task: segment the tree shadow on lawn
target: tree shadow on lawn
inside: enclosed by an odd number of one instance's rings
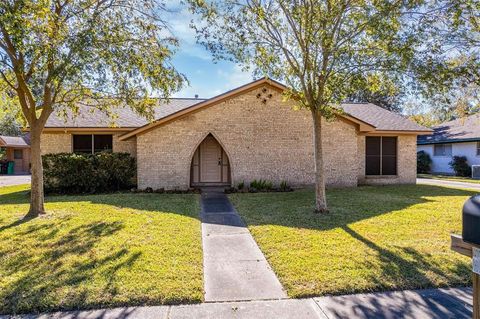
[[[363,246],[374,253],[359,254],[355,260],[358,269],[365,269],[357,280],[369,283],[363,288],[355,284],[355,278],[349,283],[339,284],[331,294],[341,294],[359,292],[412,289],[466,285],[471,283],[471,270],[467,260],[448,250],[448,238],[442,247],[433,247],[429,250],[423,251],[413,245],[395,244],[395,235],[389,234],[393,242],[389,242],[384,238],[377,242],[383,231],[401,231],[402,227],[408,231],[421,234],[421,230],[414,230],[415,222],[408,224],[409,218],[416,218],[416,212],[402,211],[415,205],[433,203],[436,199],[443,200],[448,197],[471,196],[479,194],[472,191],[425,185],[397,185],[399,186],[361,187],[354,189],[332,189],[328,191],[327,196],[331,213],[319,215],[313,214],[314,202],[313,191],[287,193],[249,194],[235,194],[231,197],[237,209],[255,233],[268,237],[264,230],[255,230],[255,226],[264,226],[275,225],[290,228],[293,232],[278,229],[277,237],[287,233],[291,240],[317,236],[318,244],[314,243],[308,244],[304,247],[305,251],[299,254],[296,267],[301,263],[300,268],[313,266],[309,261],[302,262],[300,258],[309,258],[306,250],[311,249],[312,258],[317,258],[319,254],[325,254],[326,259],[331,251],[333,256],[338,262],[337,245],[348,245],[348,237],[335,238],[322,240],[322,232],[337,229],[341,229],[353,239],[351,245],[362,244],[357,248],[361,250]],[[378,224],[378,230],[372,223],[360,234],[352,224],[390,213],[394,214],[391,219],[383,218]],[[310,297],[318,294],[308,289],[302,292],[301,288],[295,288],[295,297]],[[427,206],[418,211],[421,217],[419,226],[424,225],[429,219],[425,219]],[[277,260],[285,261],[277,252],[278,247],[272,244],[272,252]],[[439,211],[432,211],[431,223],[435,223]],[[407,221],[397,229],[391,224],[402,220]],[[313,230],[319,233],[305,233],[301,230]],[[460,219],[461,206],[456,208]],[[375,232],[371,237],[367,235],[369,231]],[[426,236],[418,241],[429,240]],[[293,287],[298,284],[288,282]],[[447,200],[445,205],[451,204]]]
[[[64,234],[58,234],[69,218],[61,219],[40,224],[32,224],[15,230],[12,235],[14,243],[10,243],[0,247],[1,273],[10,280],[4,282],[4,287],[0,291],[0,313],[14,314],[25,310],[38,312],[54,308],[67,309],[74,309],[93,302],[87,302],[88,291],[78,291],[81,287],[81,283],[87,281],[100,274],[106,280],[105,287],[98,287],[106,295],[114,295],[117,287],[115,280],[116,273],[122,268],[129,267],[142,255],[137,252],[131,253],[127,248],[120,248],[98,258],[92,249],[96,243],[104,238],[114,235],[123,228],[123,224],[119,222],[103,222],[99,221],[80,225],[69,230]],[[31,248],[22,247],[22,242],[32,246]]]
[[[128,246],[116,248],[109,251],[96,252],[96,244],[112,238],[124,228],[129,226],[120,219],[116,221],[101,221],[102,208],[97,209],[100,217],[96,220],[83,222],[75,217],[81,214],[81,207],[77,208],[78,213],[68,214],[48,215],[31,220],[18,220],[0,227],[0,239],[5,245],[0,244],[0,272],[6,279],[0,287],[0,313],[9,314],[58,310],[84,309],[110,306],[135,305],[151,302],[145,294],[132,294],[125,298],[125,290],[120,298],[114,299],[122,282],[115,277],[120,270],[129,269],[142,256],[141,252],[128,250]],[[158,211],[177,214],[199,219],[197,210],[192,211],[191,206],[182,206],[185,197],[190,195],[113,193],[109,194],[73,196],[46,196],[46,204],[58,203],[81,202],[148,211]],[[0,205],[21,205],[21,209],[28,209],[29,191],[18,191],[0,195]],[[170,200],[162,200],[166,195]]]
[[[72,195],[45,195],[45,204],[54,203],[81,202],[114,206],[120,208],[129,208],[137,210],[150,211],[158,212],[157,211],[173,213],[193,217],[199,219],[198,211],[190,211],[187,209],[178,210],[179,206],[183,206],[186,202],[185,199],[190,199],[198,194],[160,194],[152,193],[150,194],[144,193],[116,192],[114,193]],[[4,194],[0,194],[0,205],[25,205],[29,204],[29,190],[24,190]],[[15,225],[7,225],[0,228],[0,230],[23,223],[21,220],[15,222]]]
[[[302,190],[288,193],[261,193],[249,194],[237,193],[230,196],[236,208],[250,226],[261,225],[276,225],[295,228],[319,230],[324,231],[343,227],[350,224],[382,215],[406,209],[414,205],[434,202],[436,197],[474,196],[479,192],[426,185],[395,185],[393,186],[363,186],[356,188],[339,188],[327,190],[327,199],[330,211],[328,214],[314,214],[314,192]],[[461,207],[458,207],[458,214],[461,215]]]
[[[441,290],[428,290],[397,292],[388,291],[382,294],[370,294],[360,297],[355,295],[349,299],[342,296],[335,297],[325,304],[320,301],[323,309],[339,318],[350,317],[354,313],[355,318],[385,318],[424,317],[441,319],[446,318],[472,318],[472,289],[460,289],[455,291]],[[430,260],[416,250],[410,247],[400,247],[401,255],[380,246],[356,232],[346,225],[343,230],[353,237],[378,253],[381,269],[381,275],[377,276],[370,275],[367,279],[374,283],[378,290],[392,290],[386,283],[399,282],[394,290],[431,288],[437,285],[426,275],[427,271],[447,282],[452,281],[467,284],[471,271],[467,263],[455,262],[449,272],[442,271],[440,263]],[[363,267],[378,267],[378,262],[374,263],[365,260]]]

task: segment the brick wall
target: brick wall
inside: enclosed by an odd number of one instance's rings
[[[41,146],[42,154],[72,152],[72,134],[66,133],[44,133],[41,137]],[[126,141],[121,141],[117,138],[122,134],[114,134],[112,140],[112,146],[114,152],[126,152],[130,154],[135,157],[136,155],[136,138],[133,138]]]
[[[412,184],[416,183],[416,151],[417,153],[416,144],[417,138],[413,135],[401,135],[397,137],[397,176],[393,177],[369,176],[365,176],[365,136],[358,136],[358,151],[359,149],[358,158],[358,168],[359,184],[374,185],[399,184]]]
[[[55,153],[72,152],[72,141],[71,134],[59,133],[45,133],[41,135],[41,151],[42,155],[46,154]]]
[[[156,188],[185,188],[189,186],[191,158],[199,143],[210,133],[214,135],[223,147],[230,161],[233,184],[243,181],[248,182],[254,179],[265,179],[278,183],[284,179],[294,186],[310,185],[314,183],[313,139],[311,114],[305,110],[294,111],[292,105],[282,102],[281,94],[271,90],[265,93],[260,88],[163,125],[137,137],[138,178],[139,188],[151,187]],[[324,124],[324,150],[327,184],[331,186],[357,186],[357,150],[356,129],[354,125],[340,121]],[[267,95],[272,93],[273,97],[264,104],[257,98],[257,94]]]

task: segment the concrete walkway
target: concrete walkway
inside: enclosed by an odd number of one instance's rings
[[[330,319],[344,318],[349,319],[448,319],[470,319],[472,315],[472,290],[465,288],[458,289],[438,289],[351,295],[303,299],[289,299],[262,301],[207,303],[192,305],[141,307],[131,307],[84,311],[62,312],[47,314],[18,316],[18,318],[33,319],[90,319],[137,318],[170,319],[190,318],[201,319],[225,319],[232,318],[239,319],[246,318],[278,319],[289,318],[302,319],[307,318]]]
[[[480,184],[464,182],[451,181],[445,180],[435,179],[421,178],[417,178],[417,184],[431,185],[438,186],[443,186],[457,188],[471,189],[476,190],[480,190]]]
[[[24,184],[29,184],[31,181],[31,176],[29,175],[0,175],[0,187]]]
[[[204,189],[202,193],[202,209],[201,213],[202,225],[202,231],[205,302],[226,301],[259,300],[288,298],[277,278],[245,225],[222,190],[214,189]]]

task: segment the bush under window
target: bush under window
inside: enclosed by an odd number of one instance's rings
[[[449,164],[451,168],[455,171],[455,176],[470,177],[471,175],[471,168],[468,164],[467,159],[465,156],[454,156],[452,160]]]
[[[134,184],[134,178],[136,175],[136,164],[135,159],[129,153],[117,153],[103,152],[96,154],[75,154],[71,153],[47,154],[42,157],[44,169],[44,181],[45,191],[49,193],[71,194],[88,193],[96,193],[116,191],[131,188]]]

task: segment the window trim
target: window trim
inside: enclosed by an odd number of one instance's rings
[[[112,140],[112,145],[111,152],[113,152],[113,143],[114,145],[113,138],[113,134],[107,134],[109,133],[103,134],[96,134],[92,133],[88,134],[84,134],[80,133],[81,134],[75,133],[69,135],[71,135],[71,153],[75,153],[74,142],[74,136],[91,136],[91,152],[87,154],[95,154],[95,135],[106,135],[111,136]]]
[[[438,143],[433,145],[433,157],[437,157],[450,158],[453,156],[453,147],[451,143]],[[443,155],[436,155],[435,148],[439,146],[441,146],[440,145],[444,147],[444,151],[445,150],[445,146],[449,146],[450,148],[450,155],[445,155],[445,151]],[[478,153],[478,148],[477,151]]]
[[[366,178],[372,178],[370,179],[379,178],[397,178],[398,176],[398,165],[399,149],[398,136],[385,136],[381,135],[383,136],[366,136],[364,146],[365,144],[365,166],[364,173]],[[380,148],[379,155],[380,161],[379,170],[379,174],[373,174],[369,175],[366,171],[367,167],[366,141],[367,137],[379,137],[380,139]],[[392,175],[393,174],[382,174],[383,169],[383,138],[386,137],[394,137],[396,142],[395,149],[396,149],[395,158],[395,168],[396,174]]]

